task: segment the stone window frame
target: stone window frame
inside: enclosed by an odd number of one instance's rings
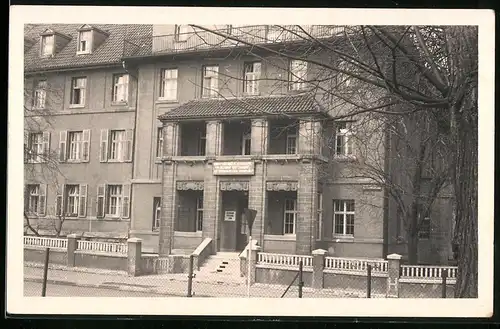
[[[355,210],[355,199],[333,199],[333,228],[332,232],[334,237],[354,237],[354,232]],[[342,233],[336,233],[336,215],[342,215]],[[353,216],[352,227],[352,233],[347,233],[348,229],[347,228],[347,218],[348,214]],[[342,205],[341,210],[336,210],[336,203],[340,201]],[[352,202],[353,210],[347,210],[347,206],[348,202]]]
[[[283,235],[294,235],[296,234],[297,214],[298,213],[297,206],[297,199],[290,198],[286,198],[284,201],[284,206],[283,204],[284,209],[283,218]],[[287,228],[287,215],[292,215],[293,221],[293,230],[294,231],[286,233]],[[294,209],[287,209],[287,204],[288,202],[292,202],[293,207],[292,208]]]

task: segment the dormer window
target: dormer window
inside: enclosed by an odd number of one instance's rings
[[[54,35],[43,35],[41,41],[41,55],[45,57],[52,56],[54,53]]]
[[[77,53],[80,54],[86,54],[91,53],[92,37],[92,32],[93,31],[90,30],[86,31],[80,31],[79,33],[78,44],[78,48]]]

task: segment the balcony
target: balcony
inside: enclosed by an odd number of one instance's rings
[[[344,33],[344,26],[324,25],[313,25],[303,26],[291,25],[285,26],[263,25],[228,27],[227,29],[215,30],[217,32],[238,39],[239,41],[232,40],[226,37],[215,34],[211,31],[195,30],[191,32],[166,35],[158,35],[149,37],[131,38],[124,41],[123,58],[163,55],[177,53],[184,53],[228,49],[239,47],[247,46],[246,43],[255,44],[278,44],[308,40],[310,35],[314,37],[323,39],[338,36]]]

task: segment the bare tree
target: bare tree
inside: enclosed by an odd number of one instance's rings
[[[477,297],[477,183],[478,109],[477,105],[478,65],[478,42],[477,27],[463,26],[324,26],[319,28],[299,26],[265,26],[224,30],[217,30],[197,25],[191,25],[202,43],[194,44],[192,48],[233,47],[228,56],[238,56],[242,53],[256,57],[280,69],[285,75],[264,76],[261,81],[274,81],[273,85],[267,84],[269,92],[274,85],[276,93],[282,91],[291,76],[294,81],[307,83],[308,92],[314,92],[335,120],[348,120],[360,115],[372,113],[388,116],[408,116],[423,111],[446,139],[452,154],[450,158],[452,183],[456,205],[454,243],[459,267],[455,292],[457,297]],[[413,195],[419,196],[406,211],[410,217],[405,216],[413,233],[419,225],[414,219],[422,201],[419,180],[422,165],[427,155],[425,150],[433,145],[424,136],[415,149],[417,157],[412,159],[414,176],[410,181]],[[307,63],[316,74],[298,75],[287,65],[289,60],[299,60]],[[444,183],[436,179],[431,190],[438,192]],[[424,212],[432,203],[430,198],[424,202]],[[386,187],[389,177],[385,177],[381,181]],[[355,84],[356,88],[344,88],[349,83]],[[421,118],[413,117],[418,122]]]

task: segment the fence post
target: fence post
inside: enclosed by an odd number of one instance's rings
[[[78,235],[76,234],[69,234],[67,237],[67,266],[70,267],[74,267],[75,265],[75,252],[77,249],[78,239]]]
[[[391,254],[387,256],[388,264],[388,269],[387,288],[386,297],[397,298],[399,297],[399,289],[400,267],[400,263],[402,256],[398,254]]]
[[[50,249],[45,247],[44,269],[43,273],[42,290],[42,297],[45,297],[46,295],[47,276],[48,274],[49,257],[49,253]]]
[[[127,271],[130,276],[136,276],[140,275],[141,271],[142,255],[142,239],[138,238],[131,238],[127,240],[128,245],[127,264]]]
[[[188,286],[187,297],[191,297],[193,296],[192,289],[192,280],[195,276],[194,271],[194,255],[190,255],[189,259],[188,278]]]
[[[327,251],[322,249],[318,249],[313,251],[312,250],[313,260],[313,269],[312,284],[313,288],[317,289],[321,289],[324,288],[324,276],[325,260],[325,256],[327,252]]]
[[[254,245],[249,247],[250,252],[251,250],[250,273],[246,275],[250,275],[250,284],[254,284],[256,281],[256,265],[258,261],[258,254],[260,250],[260,246]],[[248,259],[247,257],[247,261],[248,263]]]
[[[372,266],[371,264],[367,264],[367,298],[371,298],[371,282]]]
[[[298,291],[298,297],[301,298],[302,298],[302,294],[303,280],[303,263],[302,259],[299,263],[299,274]]]
[[[442,283],[442,298],[446,298],[446,293],[447,287],[446,285],[447,281],[447,277],[448,273],[447,269],[443,269],[441,273]]]

